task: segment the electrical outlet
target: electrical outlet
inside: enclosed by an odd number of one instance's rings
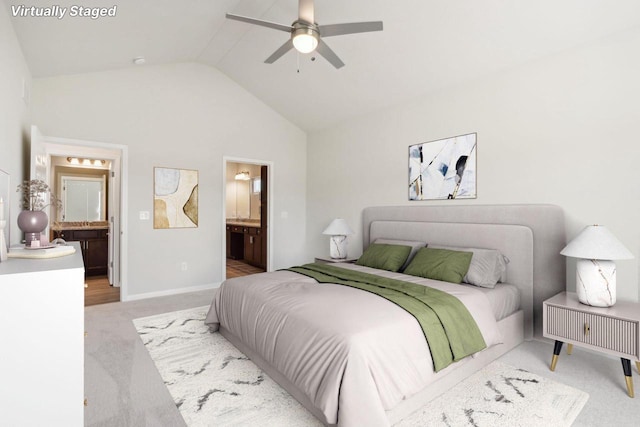
[[[185,262],[184,260],[181,264],[181,271],[187,271],[188,267],[186,260]]]
[[[150,218],[150,212],[148,211],[139,211],[139,219],[142,220],[149,220]]]

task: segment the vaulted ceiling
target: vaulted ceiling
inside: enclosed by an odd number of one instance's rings
[[[95,19],[66,17],[62,18],[12,17],[12,22],[33,76],[44,77],[133,67],[132,58],[144,56],[148,65],[192,61],[214,66],[301,128],[310,131],[334,125],[362,113],[406,102],[433,91],[452,86],[531,61],[640,25],[640,0],[315,0],[315,19],[320,24],[382,20],[385,31],[332,37],[325,40],[347,65],[337,70],[320,56],[290,51],[272,65],[263,61],[288,39],[286,33],[225,19],[225,12],[248,16],[289,25],[297,18],[297,0],[93,0],[84,2],[86,6],[118,6],[116,17]],[[19,2],[3,0],[11,17],[13,6],[20,4],[49,7],[53,4],[63,7],[84,3],[72,0]]]

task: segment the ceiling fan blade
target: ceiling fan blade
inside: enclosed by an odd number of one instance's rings
[[[313,0],[299,0],[299,20],[301,20],[311,24],[315,24],[314,17],[314,5]]]
[[[273,63],[282,56],[286,53],[293,48],[293,44],[292,39],[290,39],[286,42],[279,48],[269,57],[263,62],[270,64],[272,64]]]
[[[349,34],[366,32],[381,31],[383,30],[383,21],[373,21],[369,22],[348,23],[325,25],[318,26],[321,37],[326,37]]]
[[[257,25],[278,30],[284,31],[290,33],[293,27],[286,25],[275,23],[268,21],[258,20],[258,19],[227,13],[225,18],[239,21]]]
[[[318,39],[318,45],[316,51],[321,55],[328,61],[337,69],[341,68],[345,65],[335,53],[329,47],[326,43],[324,43],[322,39]]]

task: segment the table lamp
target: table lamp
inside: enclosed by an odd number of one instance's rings
[[[347,236],[354,233],[343,218],[335,218],[330,224],[322,233],[326,235],[331,235],[330,244],[330,257],[334,259],[345,259],[347,256]]]
[[[633,255],[610,231],[603,226],[597,225],[592,225],[584,228],[560,253],[565,256],[577,258],[576,269],[576,289],[579,301],[584,304],[599,307],[608,307],[614,305],[616,301],[616,268],[614,260],[631,259]]]

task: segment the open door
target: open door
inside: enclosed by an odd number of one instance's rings
[[[43,181],[52,188],[49,177],[49,157],[46,151],[44,137],[36,126],[31,126],[30,157],[30,180],[38,179]],[[44,210],[48,217],[51,218],[51,210],[49,205]],[[49,226],[43,231],[47,236],[49,233]]]
[[[48,184],[49,184],[48,169],[48,156],[45,150],[44,143],[44,139],[38,128],[32,125],[31,130],[30,161],[30,180],[38,179],[42,180]]]
[[[269,221],[268,214],[269,210],[268,177],[268,165],[261,165],[261,169],[260,173],[261,177],[261,191],[260,198],[261,202],[260,209],[260,216],[261,226],[263,233],[261,240],[261,244],[262,248],[261,253],[261,264],[266,270],[267,262],[268,238],[270,231],[268,228]]]
[[[109,187],[111,190],[108,194],[108,204],[107,202],[108,210],[107,214],[108,222],[108,267],[107,271],[108,281],[110,285],[114,285],[114,215],[112,214],[114,202],[114,197],[113,197],[115,185],[115,174],[113,170],[109,171]]]

